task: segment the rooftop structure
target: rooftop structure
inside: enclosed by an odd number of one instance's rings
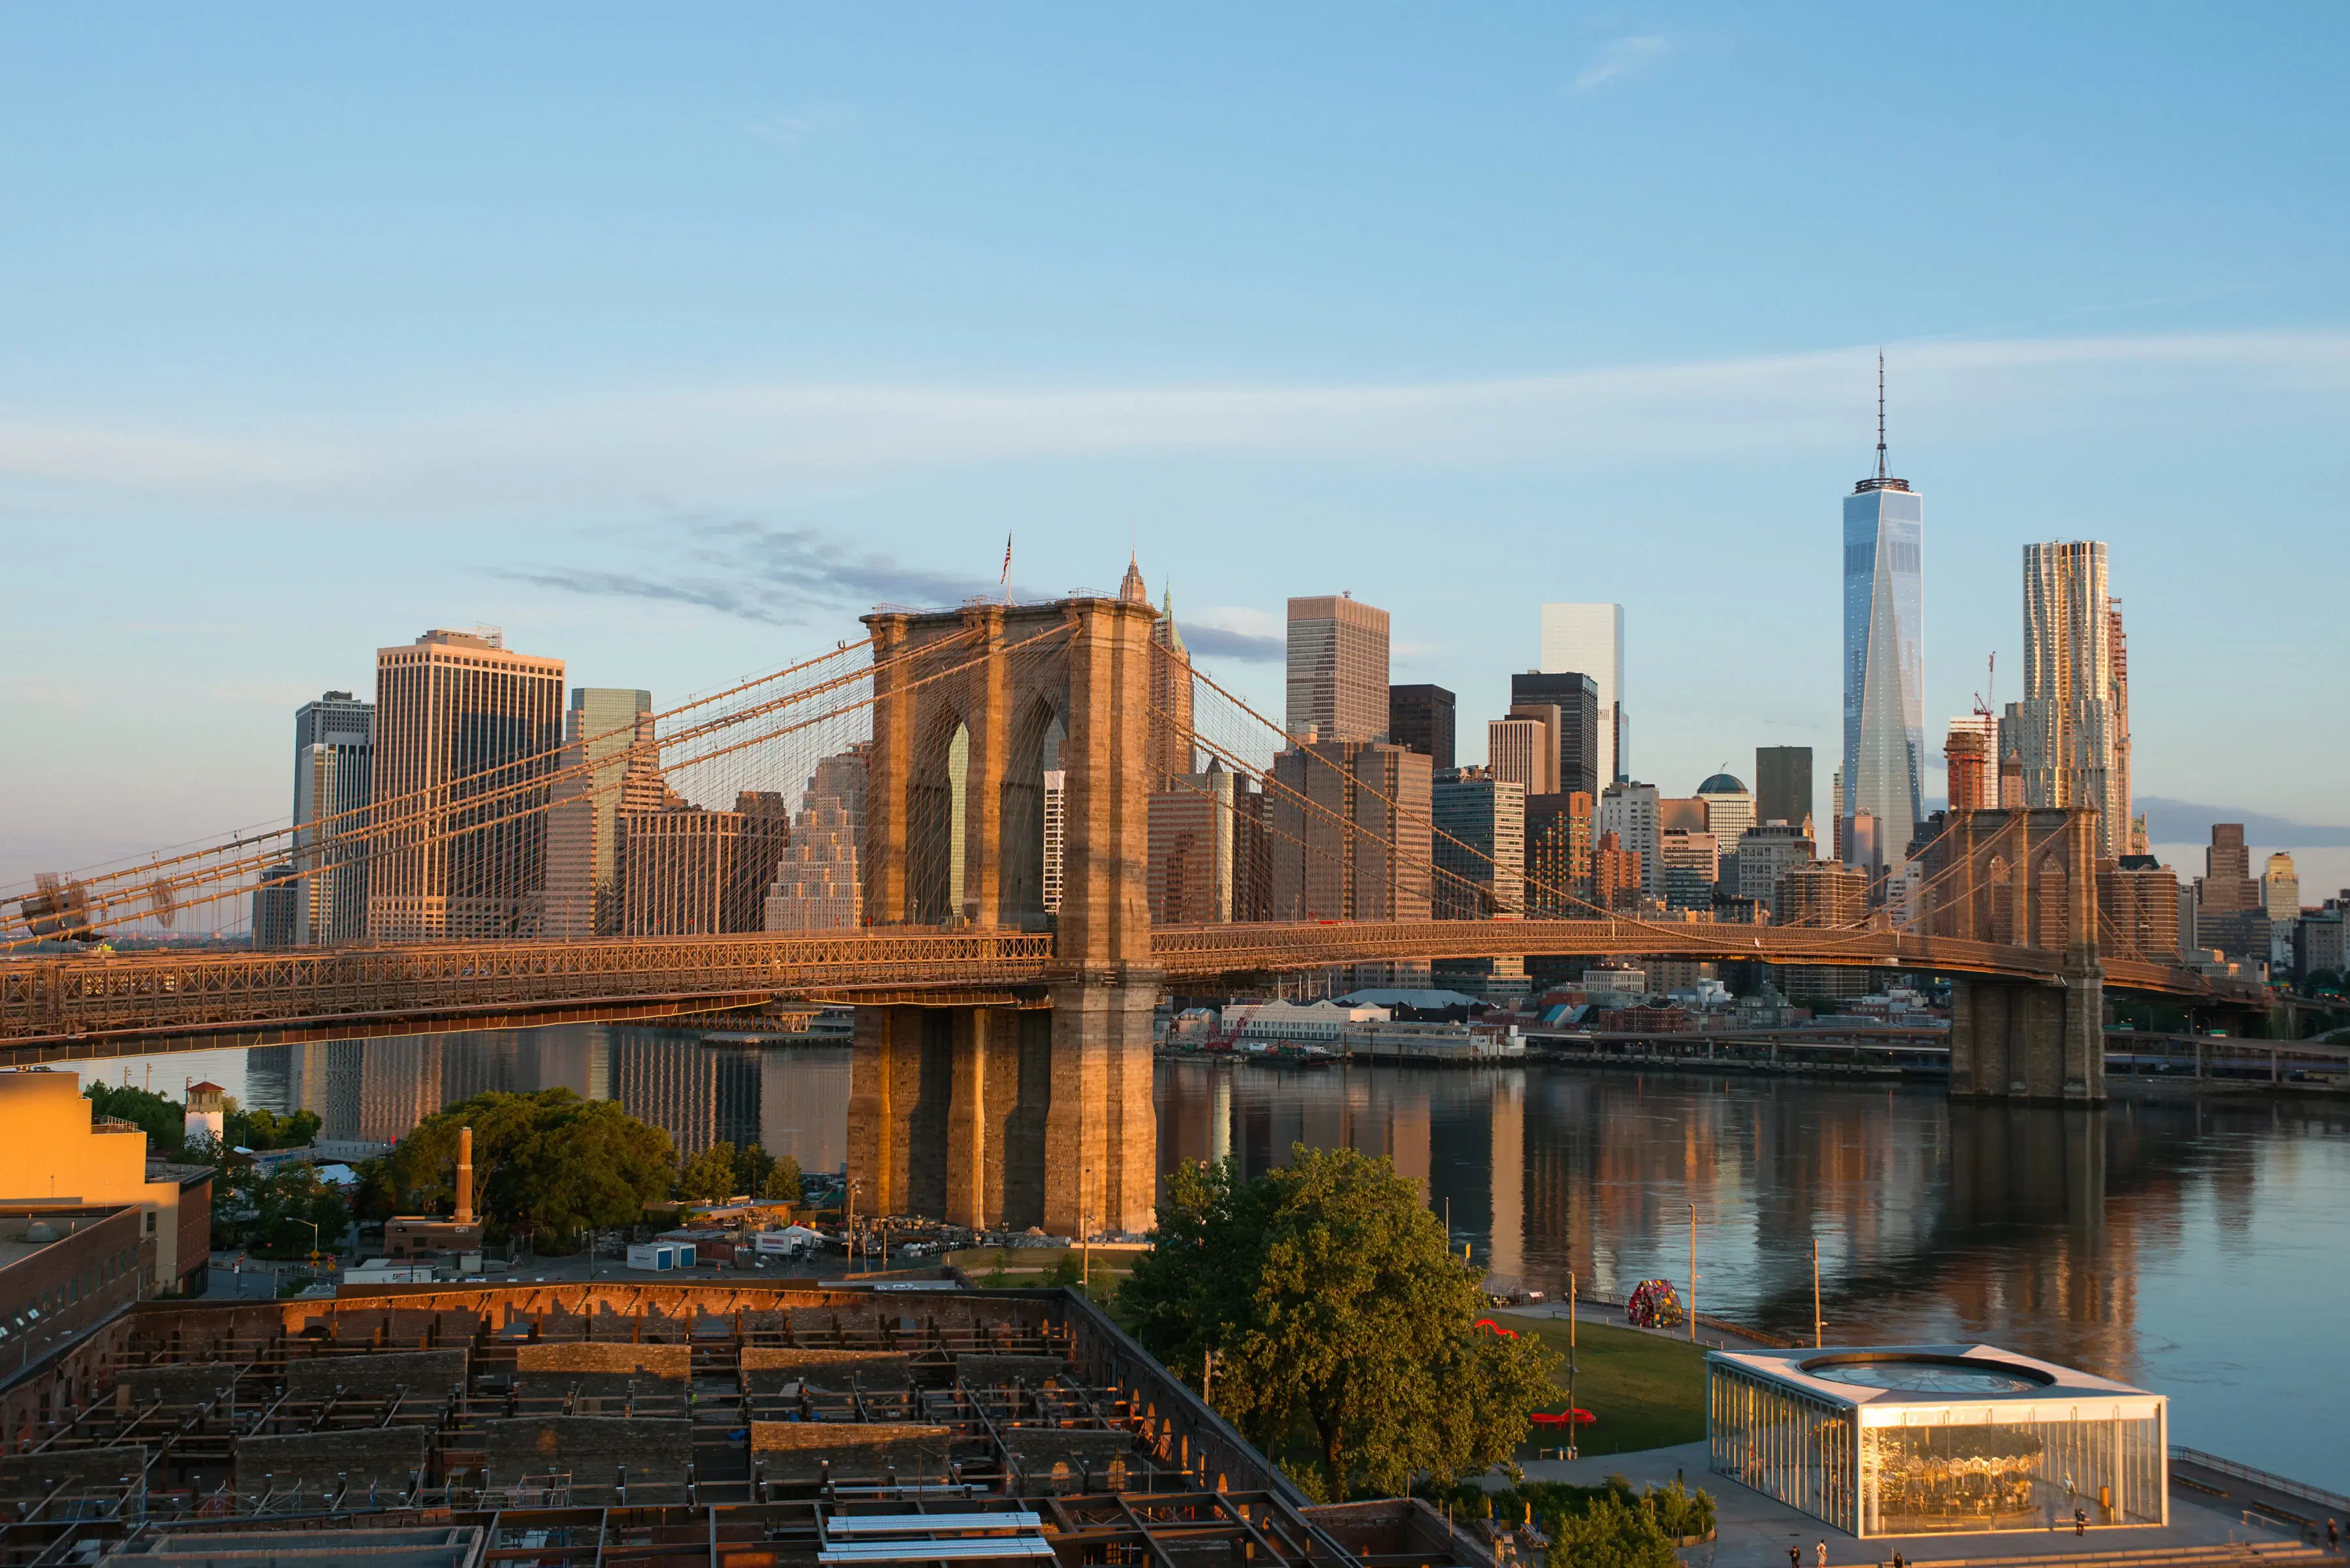
[[[2163,1396],[1981,1344],[1710,1353],[1707,1358],[1710,1464],[1713,1470],[1854,1534],[1866,1537],[2051,1528],[2059,1522],[2100,1527],[2168,1524],[2167,1401]]]
[[[1019,1557],[1065,1563],[1249,1560],[1259,1568],[1359,1568],[1373,1563],[1492,1568],[1485,1549],[1410,1499],[1319,1508],[1092,1305],[1066,1291],[965,1291],[948,1279],[895,1279],[847,1287],[781,1288],[614,1283],[490,1288],[347,1286],[343,1297],[190,1310],[157,1303],[133,1312],[130,1334],[85,1370],[109,1382],[114,1397],[47,1421],[0,1468],[11,1550],[68,1563],[143,1556],[324,1568],[326,1552],[402,1568],[463,1568],[502,1557],[570,1567],[920,1563]]]

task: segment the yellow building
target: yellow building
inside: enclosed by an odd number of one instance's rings
[[[149,1160],[145,1132],[129,1123],[93,1121],[91,1106],[72,1072],[27,1069],[0,1073],[0,1206],[140,1204],[145,1232],[154,1242],[151,1290],[202,1293],[209,1261],[212,1167]]]

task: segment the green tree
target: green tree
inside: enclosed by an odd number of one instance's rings
[[[1552,1543],[1547,1555],[1548,1568],[1679,1568],[1674,1542],[1660,1524],[1653,1498],[1632,1502],[1612,1487],[1579,1514],[1562,1517],[1552,1528]]]
[[[796,1204],[803,1199],[803,1173],[795,1158],[786,1155],[773,1159],[757,1186],[754,1189],[762,1199]]]
[[[238,1106],[233,1096],[224,1096],[224,1138],[227,1148],[242,1147],[256,1151],[304,1147],[314,1143],[322,1123],[317,1113],[303,1108],[283,1117],[265,1107],[247,1108]]]
[[[1557,1396],[1550,1375],[1557,1358],[1532,1334],[1508,1339],[1476,1325],[1485,1305],[1479,1274],[1451,1253],[1438,1220],[1388,1160],[1348,1149],[1316,1151],[1296,1145],[1289,1164],[1243,1185],[1230,1162],[1181,1167],[1170,1179],[1152,1250],[1141,1257],[1120,1290],[1121,1308],[1142,1343],[1169,1366],[1197,1370],[1206,1351],[1215,1352],[1214,1405],[1262,1449],[1279,1456],[1301,1435],[1311,1438],[1315,1469],[1295,1479],[1323,1498],[1400,1492],[1423,1470],[1443,1482],[1508,1459],[1528,1429],[1527,1414]]]
[[[731,1142],[718,1142],[686,1161],[677,1181],[677,1196],[686,1202],[719,1203],[736,1193],[737,1149]]]
[[[430,1116],[388,1156],[361,1171],[365,1211],[372,1215],[444,1212],[453,1202],[453,1172],[460,1127],[473,1129],[474,1200],[486,1223],[502,1231],[552,1237],[572,1236],[589,1225],[608,1227],[634,1222],[646,1204],[668,1197],[677,1172],[669,1134],[642,1123],[612,1102],[582,1100],[567,1089],[551,1089],[531,1094],[489,1093]]]
[[[93,1082],[85,1088],[85,1096],[92,1102],[93,1116],[132,1123],[147,1132],[151,1154],[159,1158],[176,1158],[184,1151],[185,1106],[146,1089]]]
[[[213,1229],[216,1241],[232,1241],[281,1256],[307,1253],[314,1246],[331,1253],[339,1248],[349,1223],[349,1211],[340,1194],[320,1181],[312,1168],[297,1165],[269,1174],[249,1165],[225,1168],[213,1182]]]

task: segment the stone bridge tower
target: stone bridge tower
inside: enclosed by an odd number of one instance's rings
[[[2030,808],[1956,813],[1927,854],[1928,877],[1946,874],[1926,919],[1929,934],[1981,942],[2038,948],[2064,955],[2055,973],[2044,981],[1961,976],[1954,982],[1950,1044],[1950,1093],[1953,1097],[2098,1104],[2106,1100],[2103,977],[2099,950],[2095,811],[2085,808]]]
[[[1042,1228],[1057,1235],[1148,1231],[1155,1210],[1156,1123],[1152,1095],[1152,1021],[1159,979],[1150,969],[1147,892],[1151,606],[1130,598],[1083,597],[1035,606],[979,605],[947,613],[868,615],[877,668],[873,744],[868,753],[864,858],[866,915],[872,923],[1054,930],[1054,981],[1032,994],[920,995],[857,1009],[847,1159],[858,1208],[868,1213],[924,1214],[974,1227]],[[1052,739],[1065,776],[1062,899],[1055,918],[1044,910],[1043,763]],[[936,668],[969,667],[925,682],[897,654],[957,638],[964,644],[939,653]]]

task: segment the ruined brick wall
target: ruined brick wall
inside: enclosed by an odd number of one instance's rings
[[[326,1490],[345,1480],[363,1493],[370,1484],[388,1489],[402,1488],[425,1466],[430,1428],[417,1426],[339,1429],[239,1438],[234,1449],[236,1486],[240,1491],[258,1492],[269,1485]]]
[[[283,1385],[288,1395],[297,1399],[325,1398],[340,1390],[348,1398],[385,1399],[400,1388],[414,1396],[438,1397],[466,1382],[470,1353],[464,1347],[431,1350],[319,1355],[288,1362],[284,1369]]]
[[[828,1462],[830,1478],[838,1483],[880,1481],[893,1468],[900,1480],[944,1478],[953,1453],[951,1428],[910,1423],[855,1425],[828,1422],[759,1422],[751,1427],[751,1451],[770,1480],[814,1480],[824,1475]]]
[[[692,1423],[683,1419],[650,1419],[600,1416],[553,1416],[494,1419],[482,1423],[480,1445],[494,1484],[509,1484],[526,1475],[568,1472],[580,1486],[608,1486],[621,1465],[626,1465],[630,1483],[681,1484],[692,1458]]]
[[[910,1355],[898,1352],[745,1346],[740,1354],[743,1391],[755,1395],[780,1395],[789,1384],[804,1383],[810,1388],[827,1391],[873,1391],[903,1389],[910,1375]]]

